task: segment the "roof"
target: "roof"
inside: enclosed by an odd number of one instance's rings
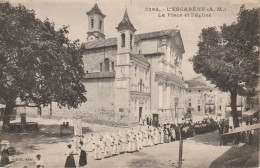
[[[105,47],[113,46],[117,46],[117,39],[115,38],[109,38],[107,39],[102,39],[97,41],[93,41],[85,43],[85,48],[88,49],[100,48]]]
[[[160,80],[165,81],[171,82],[177,85],[182,86],[183,86],[184,82],[181,78],[173,74],[169,74],[163,71],[159,71],[161,72],[155,72],[155,82],[159,82]]]
[[[190,86],[189,87],[195,88],[196,87],[202,88],[206,88],[207,86],[208,85],[202,82],[193,80],[189,80],[189,81],[184,82],[186,83]]]
[[[85,74],[85,79],[89,79],[100,78],[114,78],[115,76],[115,72],[97,72],[95,73],[89,73]]]
[[[179,30],[173,29],[167,29],[169,30],[164,30],[152,32],[139,34],[135,35],[135,41],[137,42],[141,40],[151,39],[160,37],[169,36],[173,37],[174,36],[179,32]],[[107,39],[102,39],[97,41],[93,41],[87,42],[85,43],[85,47],[86,49],[90,49],[106,47],[113,46],[117,46],[117,38],[109,38]]]
[[[258,124],[255,124],[247,126],[238,127],[228,133],[222,134],[221,137],[223,137],[223,136],[232,134],[241,132],[253,130],[260,129],[260,123],[256,123]]]
[[[251,108],[253,109],[250,109],[244,113],[243,114],[243,115],[247,115],[250,116],[260,111],[256,108]]]
[[[193,78],[190,80],[184,82],[188,84],[190,89],[194,88],[195,90],[195,88],[204,89],[210,89],[208,88],[212,89],[217,87],[213,84],[211,84],[211,82],[205,79],[207,78],[201,75],[200,76]]]
[[[141,40],[150,39],[161,37],[167,36],[172,37],[176,35],[179,31],[180,30],[172,29],[166,29],[168,30],[163,30],[159,31],[151,32],[139,34],[135,36],[135,41],[137,42]]]
[[[86,12],[87,15],[94,14],[98,14],[102,16],[102,17],[106,17],[107,16],[103,14],[99,8],[96,2],[94,5],[94,6],[90,11]]]
[[[136,31],[136,30],[132,24],[128,16],[127,9],[126,9],[122,20],[119,24],[117,28],[118,31],[125,30],[125,29],[129,29],[133,31],[133,32]]]
[[[130,57],[133,58],[137,59],[148,64],[149,66],[149,63],[145,57],[143,56],[145,55],[139,54],[130,54]]]

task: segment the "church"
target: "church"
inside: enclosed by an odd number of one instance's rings
[[[104,33],[105,26],[104,21],[106,16],[95,3],[94,7],[87,12],[88,22],[87,42],[85,44],[85,49],[83,57],[84,69],[86,73],[83,82],[87,91],[86,96],[88,100],[79,109],[87,117],[102,121],[130,124],[143,122],[148,117],[159,124],[170,123],[181,119],[185,110],[185,101],[186,89],[182,74],[182,65],[183,53],[185,52],[180,32],[180,30],[173,29],[137,34],[133,23],[131,23],[127,10],[122,15],[122,19],[116,28],[117,32],[117,37],[107,39]]]

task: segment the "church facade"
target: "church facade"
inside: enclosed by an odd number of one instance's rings
[[[136,30],[130,19],[126,10],[121,21],[116,28],[117,30],[117,37],[113,38],[105,38],[104,29],[105,29],[104,20],[106,16],[102,12],[96,3],[93,8],[86,13],[88,17],[88,24],[87,41],[85,44],[85,51],[83,57],[84,67],[86,74],[83,82],[86,88],[87,92],[86,96],[88,100],[79,110],[95,115],[97,119],[120,123],[136,123],[141,122],[149,116],[156,122],[161,124],[172,122],[181,117],[185,110],[185,97],[186,91],[182,75],[182,56],[185,51],[179,30],[171,29],[140,34],[136,34]]]

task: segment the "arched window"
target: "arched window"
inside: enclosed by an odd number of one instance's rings
[[[133,36],[134,35],[130,34],[130,49],[132,49]]]
[[[113,72],[115,68],[114,67],[114,62],[111,62],[111,67]]]
[[[94,19],[91,19],[91,28],[94,28]]]
[[[125,47],[125,34],[123,32],[121,35],[121,47]]]
[[[99,30],[102,30],[102,21],[100,19],[99,24]]]
[[[102,72],[102,63],[100,63],[100,72]]]
[[[143,85],[142,80],[141,78],[139,85],[140,83],[140,91],[144,90],[143,89]]]
[[[105,72],[109,72],[109,68],[110,70],[109,65],[109,58],[105,58],[104,63],[105,61]]]

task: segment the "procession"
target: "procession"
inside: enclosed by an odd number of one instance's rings
[[[138,152],[145,148],[151,147],[162,144],[186,139],[195,136],[195,131],[197,135],[198,134],[214,131],[218,128],[217,123],[211,118],[206,118],[202,121],[199,121],[193,124],[191,119],[178,124],[171,123],[160,125],[157,127],[150,125],[141,125],[136,127],[130,128],[118,129],[113,132],[104,132],[97,134],[84,135],[80,136],[76,136],[72,139],[70,144],[67,145],[68,151],[66,154],[67,159],[66,160],[65,167],[75,167],[76,165],[73,155],[79,155],[79,165],[83,166],[87,165],[87,154],[93,151],[94,155],[94,159],[97,160],[107,159],[110,157],[114,157],[125,153],[129,153]],[[213,124],[215,127],[212,127]]]

